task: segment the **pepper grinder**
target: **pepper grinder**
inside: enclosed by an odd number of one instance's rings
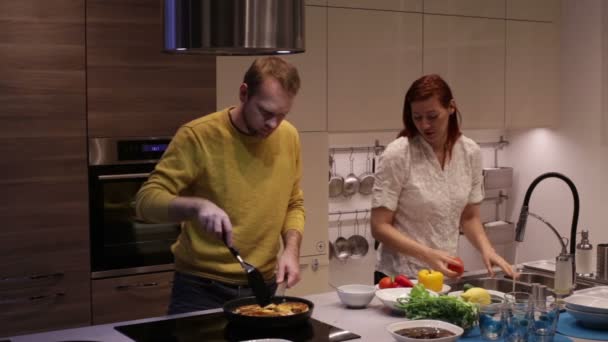
[[[576,255],[575,259],[576,263],[576,271],[577,275],[582,276],[589,277],[593,276],[593,246],[589,240],[589,230],[581,230],[581,242],[576,245]]]

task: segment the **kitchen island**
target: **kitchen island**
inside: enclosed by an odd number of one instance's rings
[[[386,325],[405,319],[402,317],[394,314],[375,297],[366,309],[347,309],[340,301],[335,291],[307,296],[315,305],[312,317],[318,320],[352,332],[361,336],[360,341],[395,341],[386,330]],[[10,337],[10,342],[24,342],[41,341],[48,342],[71,341],[99,341],[128,342],[133,340],[117,331],[113,327],[128,324],[158,321],[174,318],[216,313],[222,310],[209,310],[177,315],[166,316],[123,322],[47,332],[42,333]],[[573,341],[591,341],[580,339],[573,339]]]

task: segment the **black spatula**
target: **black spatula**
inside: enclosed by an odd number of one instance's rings
[[[266,285],[263,278],[262,274],[252,265],[244,261],[237,250],[233,247],[227,246],[231,252],[239,262],[245,271],[247,275],[248,283],[252,290],[258,304],[263,307],[271,303],[271,296],[270,289]]]

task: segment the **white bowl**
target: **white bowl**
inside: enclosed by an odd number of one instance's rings
[[[367,285],[351,284],[349,285],[345,285],[338,287],[336,291],[340,299],[347,307],[356,308],[361,308],[365,307],[370,303],[373,298],[375,293],[375,288],[371,285]]]
[[[411,293],[412,288],[388,288],[386,289],[381,289],[377,290],[375,294],[382,302],[386,306],[394,310],[402,310],[394,305],[398,304],[397,298],[405,298],[409,297],[410,291]],[[431,296],[437,296],[437,293],[433,292],[434,291],[427,290]]]
[[[460,327],[443,321],[435,320],[405,320],[389,324],[386,329],[394,337],[396,341],[405,342],[423,342],[421,341],[430,342],[450,342],[455,341],[463,334],[464,330]],[[451,336],[432,339],[419,339],[407,337],[396,333],[399,330],[409,328],[419,328],[424,327],[442,328],[455,334]]]

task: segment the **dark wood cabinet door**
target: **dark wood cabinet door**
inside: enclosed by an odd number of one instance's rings
[[[173,55],[162,53],[162,38],[161,0],[88,0],[86,25],[88,124],[89,137],[166,136],[172,136],[180,125],[198,117],[216,110],[216,61],[214,56],[188,55]]]
[[[90,285],[86,139],[85,32],[85,0],[59,0],[53,1],[22,0],[18,1],[0,1],[0,119],[0,186],[2,193],[0,204],[0,260],[0,336],[71,327],[90,324]]]
[[[92,302],[93,324],[100,324],[123,321],[166,315],[170,299],[174,271],[131,276],[94,280],[92,286]]]

